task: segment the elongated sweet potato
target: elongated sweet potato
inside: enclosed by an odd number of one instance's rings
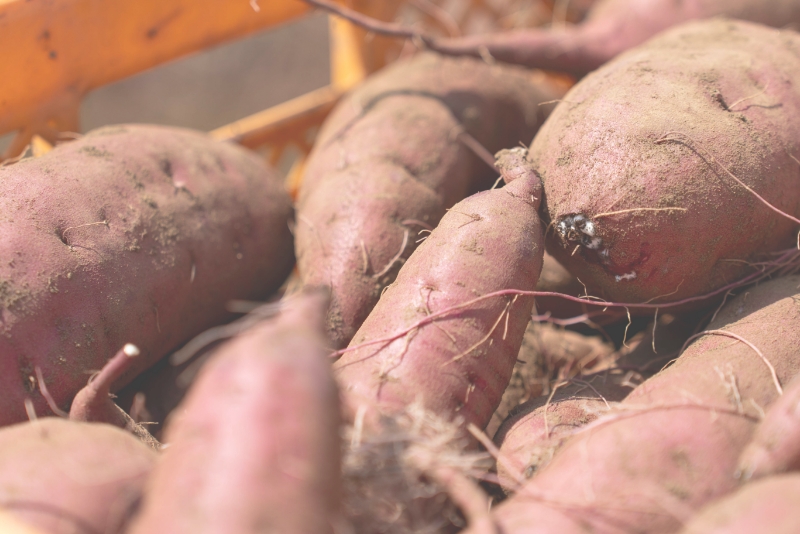
[[[601,0],[592,5],[581,24],[553,29],[538,28],[456,38],[434,38],[411,29],[395,32],[413,37],[428,49],[447,55],[483,58],[530,67],[569,72],[581,75],[596,69],[620,53],[642,43],[654,35],[668,28],[688,21],[722,16],[746,20],[778,28],[800,25],[800,2],[796,0],[772,0],[768,2],[761,0]],[[341,13],[329,0],[305,0],[309,3]],[[365,18],[351,16],[351,20],[359,22]]]
[[[477,193],[454,206],[401,269],[396,281],[389,287],[334,367],[351,415],[363,407],[372,415],[399,412],[414,401],[420,401],[424,408],[447,420],[459,416],[481,428],[486,425],[499,402],[512,372],[533,304],[532,297],[498,296],[482,299],[483,295],[502,290],[533,291],[541,269],[543,250],[541,245],[542,231],[537,211],[541,195],[540,180],[527,163],[527,174],[498,189]]]
[[[779,397],[779,384],[788,381],[800,371],[800,359],[796,349],[800,344],[799,276],[792,276],[759,285],[728,303],[701,338],[690,345],[674,364],[636,388],[614,411],[592,423],[570,439],[543,470],[533,477],[516,495],[495,509],[494,516],[503,532],[518,534],[559,532],[563,533],[672,532],[704,505],[735,489],[739,483],[735,475],[738,456],[753,434],[761,412]]]
[[[800,475],[794,474],[766,478],[746,485],[734,493],[711,504],[691,519],[687,525],[681,530],[679,534],[747,534],[759,532],[774,534],[789,534],[800,532],[800,510],[797,505],[800,500]]]
[[[777,400],[769,410],[756,431],[752,441],[742,454],[739,464],[740,474],[746,479],[757,478],[782,473],[787,471],[800,469],[800,380],[795,379],[786,390],[781,398]]]
[[[49,410],[37,386],[34,368],[39,367],[48,388],[59,407],[67,410],[74,394],[84,386],[90,373],[99,369],[125,343],[134,342],[143,352],[118,382],[118,386],[195,334],[227,317],[223,304],[231,298],[260,298],[277,288],[293,265],[292,238],[287,225],[293,211],[278,177],[267,169],[255,154],[190,131],[165,127],[127,125],[96,130],[43,156],[0,169],[0,342],[0,425],[26,419],[23,400],[29,396],[40,414]]]
[[[424,230],[431,230],[450,207],[469,194],[492,185],[498,174],[474,155],[462,133],[468,134],[491,152],[531,140],[541,121],[539,103],[557,98],[560,93],[546,85],[542,73],[531,73],[510,67],[490,66],[470,58],[457,59],[425,54],[397,64],[375,76],[344,100],[326,121],[308,162],[298,200],[297,252],[299,272],[304,283],[332,287],[332,304],[328,321],[330,334],[337,348],[346,345],[414,249]]]
[[[800,151],[800,123],[790,118],[800,112],[800,35],[738,21],[716,20],[689,24],[674,29],[625,54],[579,82],[567,95],[535,138],[530,156],[543,178],[547,213],[554,230],[548,234],[548,250],[589,288],[589,294],[620,302],[673,301],[708,293],[754,271],[746,262],[795,243],[800,225],[800,191],[796,158]],[[795,218],[775,213],[777,208]]]
[[[330,533],[339,517],[340,480],[339,403],[331,372],[323,325],[327,299],[321,292],[288,298],[276,319],[263,322],[220,347],[202,369],[184,401],[168,421],[165,442],[169,444],[148,483],[142,510],[131,529],[132,533],[168,532],[172,533],[233,532]]]
[[[69,421],[53,417],[47,417],[30,422],[17,424],[0,430],[0,509],[5,509],[48,534],[101,533],[115,534],[123,532],[141,495],[145,481],[157,460],[157,454],[128,433],[111,425]]]

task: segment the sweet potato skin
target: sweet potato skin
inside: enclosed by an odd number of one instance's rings
[[[759,425],[751,442],[744,451],[739,461],[739,472],[744,479],[758,478],[782,473],[800,468],[800,380],[795,379],[767,412],[765,418]]]
[[[501,188],[475,194],[453,207],[402,268],[396,280],[387,290],[334,367],[351,415],[361,406],[372,412],[391,414],[418,400],[423,407],[446,419],[459,416],[481,428],[487,424],[499,402],[511,375],[533,304],[531,297],[497,296],[473,304],[386,343],[360,346],[364,343],[400,333],[430,314],[467,303],[473,299],[491,292],[508,289],[532,291],[541,270],[543,250],[541,245],[542,231],[537,211],[541,195],[539,178],[533,172]]]
[[[674,301],[709,292],[750,272],[747,264],[730,260],[751,260],[763,253],[793,246],[798,229],[795,223],[768,208],[726,174],[725,168],[778,208],[795,216],[800,215],[800,198],[794,154],[800,152],[800,124],[788,118],[800,110],[800,59],[800,38],[793,32],[776,30],[739,21],[716,20],[688,24],[665,33],[619,57],[579,82],[564,98],[538,134],[531,148],[531,157],[543,178],[547,213],[555,231],[548,235],[548,252],[589,287],[590,294],[619,302],[641,302],[661,296],[661,301]]]
[[[327,297],[318,293],[287,298],[279,316],[257,326],[221,346],[201,370],[183,402],[168,420],[165,439],[169,445],[148,483],[144,505],[132,528],[131,533],[170,532],[174,533],[237,532],[331,533],[339,511],[340,475],[339,412],[338,393],[330,371],[329,354],[323,328]]]
[[[98,370],[125,343],[134,342],[143,353],[117,383],[121,385],[188,338],[228,316],[223,307],[227,299],[264,297],[282,282],[293,264],[292,239],[287,223],[293,215],[290,200],[277,176],[267,169],[258,157],[232,145],[215,142],[202,134],[168,127],[126,125],[96,130],[43,156],[0,169],[0,270],[0,390],[0,426],[27,419],[22,400],[30,396],[39,415],[49,411],[35,382],[35,367],[40,367],[47,387],[61,409],[67,409],[74,394],[85,385],[89,372]]]
[[[550,382],[584,372],[583,365],[589,366],[602,361],[609,363],[615,351],[613,345],[603,341],[600,337],[587,336],[550,325],[531,321],[526,329],[511,379],[504,393],[501,401],[485,431],[488,436],[494,436],[505,419],[522,404],[543,395],[550,395]]]
[[[626,372],[602,372],[592,376],[580,377],[576,382],[563,385],[556,390],[553,395],[542,396],[519,405],[501,425],[494,438],[504,459],[498,466],[498,475],[502,488],[512,491],[519,486],[520,481],[530,478],[549,461],[562,442],[581,427],[595,420],[610,410],[630,393],[633,387],[627,381]]]
[[[583,75],[596,69],[619,54],[642,43],[663,30],[688,21],[722,16],[754,22],[778,28],[800,23],[800,3],[796,0],[775,0],[768,2],[757,0],[604,0],[593,5],[582,23],[559,30],[543,29],[520,30],[495,34],[438,40],[430,44],[430,48],[447,54],[479,57],[488,53],[498,61]]]
[[[690,345],[675,363],[638,387],[619,405],[625,409],[605,416],[568,441],[549,465],[526,484],[515,496],[495,509],[495,518],[503,532],[526,533],[553,532],[672,532],[696,510],[737,487],[736,466],[738,456],[754,432],[761,408],[767,407],[779,397],[768,368],[750,347],[727,337],[707,335]],[[800,307],[796,306],[800,277],[792,276],[759,285],[728,303],[708,329],[723,329],[741,336],[757,346],[774,367],[780,382],[786,382],[800,371],[796,348],[800,342]]]
[[[140,497],[146,480],[157,460],[157,454],[128,433],[111,425],[69,421],[52,416],[31,422],[17,424],[0,430],[0,506],[49,534],[72,534],[76,532],[87,532],[86,525],[96,532],[112,534],[122,532]]]
[[[681,530],[679,534],[746,534],[758,532],[767,532],[773,534],[791,534],[800,531],[800,511],[796,505],[800,500],[800,475],[792,474],[771,477],[745,485],[734,493],[711,504],[692,518],[686,526]]]
[[[298,200],[297,254],[299,272],[304,283],[314,286],[323,284],[332,288],[332,305],[329,317],[329,333],[337,348],[346,346],[379,298],[382,290],[393,281],[402,263],[412,254],[422,230],[434,228],[447,209],[471,193],[491,186],[498,174],[475,155],[459,137],[461,131],[468,133],[491,152],[531,141],[548,106],[540,108],[538,103],[558,98],[561,93],[545,84],[543,76],[510,67],[488,66],[481,60],[446,58],[432,54],[423,54],[398,63],[373,77],[339,104],[324,124],[308,162]]]

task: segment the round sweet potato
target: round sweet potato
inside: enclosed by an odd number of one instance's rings
[[[789,215],[800,216],[800,193],[797,158],[800,153],[800,122],[791,119],[800,109],[800,35],[739,21],[715,20],[688,24],[672,30],[615,59],[574,86],[550,117],[532,144],[531,157],[544,181],[546,212],[553,229],[548,235],[548,251],[587,286],[590,294],[619,302],[674,301],[709,292],[754,271],[746,263],[765,253],[794,245],[800,225],[763,204],[754,193]]]
[[[223,305],[230,299],[264,297],[280,285],[293,265],[292,238],[287,224],[292,216],[291,202],[280,181],[257,156],[231,144],[216,142],[204,135],[175,128],[127,125],[98,129],[75,141],[57,147],[47,155],[0,168],[0,349],[0,425],[25,420],[24,398],[31,398],[38,414],[50,412],[35,379],[37,366],[59,408],[65,410],[92,372],[98,370],[124,343],[135,343],[142,352],[116,385],[123,384],[190,337],[228,317]]]
[[[50,534],[72,534],[76,532],[92,532],[114,534],[122,532],[139,500],[146,479],[157,460],[157,453],[123,430],[106,424],[74,422],[52,417],[6,427],[0,431],[0,509],[4,508],[20,518]]]

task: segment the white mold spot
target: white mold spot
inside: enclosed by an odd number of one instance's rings
[[[579,243],[591,250],[599,250],[603,243],[601,238],[596,237],[597,227],[595,223],[582,214],[567,215],[559,221],[556,226],[557,231],[564,242]]]
[[[633,280],[637,278],[637,275],[635,271],[630,271],[632,272],[621,275],[615,275],[615,279],[618,283],[619,282],[623,280],[629,281],[627,280]]]

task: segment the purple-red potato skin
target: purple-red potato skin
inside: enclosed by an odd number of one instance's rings
[[[623,0],[606,0],[594,4],[581,24],[553,30],[549,29],[517,30],[485,36],[481,35],[434,41],[429,48],[448,54],[482,57],[487,54],[500,61],[538,68],[584,74],[596,69],[622,52],[638,45],[667,28],[692,20],[722,16],[745,20],[779,28],[800,24],[800,1],[796,0]]]
[[[47,388],[61,409],[66,410],[91,373],[98,370],[125,343],[134,342],[142,352],[116,385],[122,385],[187,339],[226,318],[225,303],[233,298],[261,298],[278,288],[293,265],[292,237],[287,225],[292,216],[291,202],[278,176],[265,167],[259,157],[233,145],[213,141],[205,135],[187,130],[156,126],[125,125],[98,129],[41,157],[0,168],[0,326],[0,426],[27,419],[23,399],[31,398],[38,414],[50,413],[36,383],[35,368],[40,366]]]
[[[778,208],[797,217],[800,213],[800,192],[796,154],[800,154],[800,122],[790,118],[800,111],[800,36],[791,31],[781,31],[740,21],[715,20],[691,23],[669,31],[615,59],[574,86],[544,124],[532,145],[530,157],[543,177],[546,211],[554,230],[548,233],[547,250],[588,287],[589,294],[617,302],[674,301],[710,292],[754,271],[746,262],[795,244],[799,225],[767,207],[726,173],[722,166]]]
[[[577,377],[576,382],[563,385],[557,389],[550,399],[549,395],[533,399],[518,406],[499,428],[494,438],[504,460],[498,463],[498,477],[503,488],[512,491],[518,487],[521,480],[531,477],[548,462],[561,443],[579,428],[595,420],[608,411],[631,392],[633,386],[626,382],[626,372],[602,372],[593,376]]]
[[[794,379],[782,395],[770,408],[756,430],[753,439],[742,454],[739,463],[739,471],[744,479],[758,478],[800,469],[800,380]]]
[[[707,334],[692,343],[676,362],[635,389],[617,408],[570,438],[547,465],[510,499],[494,509],[494,518],[502,532],[525,534],[560,532],[569,533],[674,532],[695,512],[708,503],[736,489],[739,483],[735,473],[739,455],[752,436],[761,412],[779,397],[768,367],[750,346],[728,337]],[[781,383],[790,380],[800,368],[797,348],[800,344],[799,275],[760,284],[726,304],[708,329],[723,329],[740,336],[757,346],[774,368]]]
[[[545,387],[554,380],[565,378],[585,372],[584,366],[591,367],[597,364],[607,366],[615,351],[613,345],[604,341],[599,337],[587,336],[547,324],[532,322],[527,327],[510,381],[504,392],[500,403],[484,431],[489,436],[494,436],[502,423],[520,405],[549,392]]]
[[[524,398],[513,388],[525,390],[519,383],[522,372],[529,366],[518,363],[509,385],[487,431],[494,439],[506,461],[497,464],[502,487],[508,490],[518,486],[519,477],[508,471],[513,467],[528,478],[545,465],[568,436],[610,409],[612,405],[624,399],[631,390],[677,356],[684,343],[695,330],[700,319],[699,314],[689,314],[677,317],[665,314],[660,316],[656,328],[649,326],[647,330],[628,342],[633,349],[622,348],[618,353],[614,351],[613,346],[596,337],[588,337],[566,330],[557,329],[549,325],[529,325],[519,357],[523,361],[545,359],[547,372],[535,374],[535,366],[528,374],[531,384],[521,384],[529,389],[538,388],[538,393]],[[542,388],[539,384],[552,378],[553,369],[558,370],[557,379],[567,378],[576,373],[572,383],[564,383],[556,389],[547,411],[547,426],[544,425],[544,407],[550,394],[542,395]],[[588,374],[580,365],[596,362],[603,371]],[[526,355],[525,348],[532,352]]]
[[[135,435],[147,445],[158,450],[160,445],[157,441],[144,426],[139,424],[112,400],[110,390],[112,385],[128,368],[140,353],[137,347],[127,343],[116,355],[109,360],[98,374],[90,378],[89,383],[76,394],[72,402],[68,416],[70,420],[78,421],[110,424],[127,430]]]
[[[332,523],[338,520],[340,485],[339,403],[323,327],[327,298],[319,293],[288,298],[278,317],[264,322],[223,345],[203,367],[183,402],[170,416],[165,434],[166,450],[148,482],[144,505],[130,532],[137,534],[157,532],[183,533],[224,532],[233,534],[262,532],[301,533],[332,533]]]
[[[391,283],[426,231],[435,227],[448,208],[475,191],[490,188],[498,173],[475,155],[458,134],[467,132],[492,154],[503,148],[530,142],[550,106],[539,107],[538,103],[557,99],[562,93],[549,85],[543,75],[511,67],[492,66],[469,58],[445,58],[432,54],[423,54],[398,63],[377,74],[341,102],[325,122],[309,159],[299,194],[296,245],[299,272],[304,284],[331,286],[332,304],[328,319],[329,333],[336,347],[346,346],[380,297],[382,289]]]
[[[77,532],[92,532],[114,534],[122,532],[140,497],[147,477],[158,459],[157,454],[128,433],[111,425],[68,421],[53,416],[10,426],[0,430],[0,508],[5,509],[48,534],[73,534]]]
[[[488,423],[509,381],[534,302],[531,297],[496,296],[458,309],[391,342],[358,347],[363,343],[394,335],[407,329],[430,314],[464,304],[487,293],[509,289],[531,291],[535,286],[542,264],[542,228],[537,214],[541,192],[539,178],[532,173],[499,189],[477,193],[454,206],[404,265],[394,283],[390,285],[354,338],[351,345],[334,366],[350,416],[363,406],[371,414],[401,412],[406,405],[419,400],[423,407],[446,419],[458,416],[482,429]]]
[[[70,409],[69,416],[70,420],[89,422],[102,422],[125,428],[127,422],[122,414],[121,409],[110,399],[110,389],[111,385],[132,361],[135,354],[128,355],[123,348],[115,356],[110,359],[99,373],[89,379],[89,383],[78,392],[73,399]]]
[[[714,502],[694,516],[679,534],[753,534],[757,533],[780,534],[795,534],[800,532],[800,474],[790,474],[770,477],[747,484],[734,493]]]

